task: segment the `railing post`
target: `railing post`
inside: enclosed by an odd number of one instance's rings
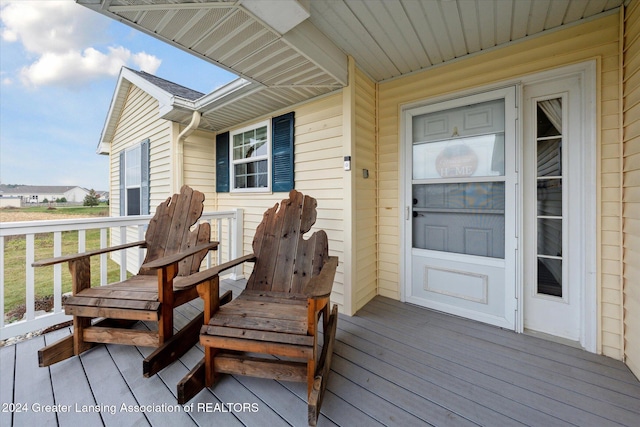
[[[232,236],[229,250],[230,256],[230,260],[243,256],[244,246],[243,239],[244,231],[243,218],[244,210],[241,208],[235,208],[235,217],[232,223]],[[244,278],[243,273],[243,266],[240,265],[233,268],[233,273],[231,274],[231,278],[236,281]]]

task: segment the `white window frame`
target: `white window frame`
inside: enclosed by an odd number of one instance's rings
[[[267,193],[271,192],[272,180],[272,137],[271,120],[269,119],[234,130],[229,132],[229,162],[230,186],[229,191],[232,193]],[[267,155],[253,157],[245,159],[234,160],[234,136],[248,131],[257,129],[263,127],[267,127]],[[235,166],[241,164],[255,163],[255,162],[267,160],[267,187],[240,188],[236,188],[236,183]]]
[[[124,187],[125,195],[124,193],[125,209],[124,211],[126,216],[141,215],[142,209],[142,170],[141,166],[142,150],[142,144],[140,143],[125,150],[125,166],[124,181],[125,179]],[[138,202],[139,210],[137,214],[129,214],[129,200],[128,189],[139,188],[139,198]],[[131,164],[137,165],[138,171],[138,181],[137,185],[131,185],[128,181],[127,167],[128,169]],[[138,151],[137,161],[133,162],[129,156],[135,151]]]

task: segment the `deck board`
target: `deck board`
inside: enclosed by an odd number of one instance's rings
[[[8,404],[14,402],[13,396],[14,384],[15,351],[17,346],[13,345],[11,346],[0,347],[0,404]],[[0,425],[5,426],[11,425],[12,421],[12,412],[8,410],[4,411],[0,409]]]
[[[549,377],[550,383],[536,378],[544,371],[538,368],[530,369],[526,364],[518,362],[516,358],[510,358],[503,356],[510,351],[507,347],[492,345],[471,335],[457,331],[451,336],[443,335],[431,321],[423,332],[406,325],[409,317],[405,313],[386,311],[384,319],[376,312],[361,313],[362,318],[375,318],[384,332],[396,340],[410,342],[414,348],[425,348],[431,355],[446,354],[449,362],[453,363],[450,369],[464,381],[464,374],[469,376],[467,380],[470,384],[482,384],[497,395],[502,395],[547,414],[554,416],[564,422],[579,425],[633,425],[639,414],[620,407],[614,408],[609,404],[577,392],[570,388],[563,387],[562,376]],[[478,377],[477,373],[485,374],[486,378]],[[594,386],[582,383],[585,388]],[[527,353],[520,353],[521,357]]]
[[[377,296],[354,317],[340,316],[331,373],[318,422],[318,426],[473,425],[524,425],[539,426],[599,425],[636,426],[640,417],[640,384],[623,363],[578,349],[432,311]],[[24,403],[31,410],[21,413],[0,412],[0,425],[5,426],[42,425],[72,426],[87,425],[123,426],[136,425],[227,426],[297,426],[306,424],[306,384],[227,375],[212,389],[205,389],[192,400],[194,411],[186,412],[183,407],[170,411],[137,413],[123,412],[120,406],[176,405],[176,384],[203,356],[202,348],[197,344],[179,360],[151,378],[142,378],[142,361],[153,349],[113,345],[99,345],[84,354],[45,368],[37,368],[37,349],[71,332],[66,328],[0,349],[0,403]],[[194,301],[177,308],[174,327],[178,329],[188,322],[202,307],[201,301]],[[33,404],[74,405],[72,413],[34,412]],[[259,411],[220,411],[221,405],[231,403],[255,404]],[[233,289],[234,297],[240,293],[242,284],[226,280],[221,283],[221,290]],[[75,412],[75,403],[93,410]],[[135,327],[148,329],[150,325],[139,323]]]

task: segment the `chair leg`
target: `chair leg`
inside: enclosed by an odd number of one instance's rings
[[[316,373],[309,396],[308,403],[308,424],[314,427],[316,424],[327,383],[333,351],[337,326],[337,317],[338,319],[337,305],[333,305],[329,318],[328,325],[324,332],[324,340],[323,347]]]
[[[215,374],[214,365],[214,360],[217,349],[204,346],[205,357],[178,383],[177,390],[178,404],[184,404],[193,398],[205,387],[211,387],[218,381],[219,376]],[[218,306],[223,305],[231,301],[232,297],[231,291],[227,291],[216,301],[218,290],[217,277],[213,285],[215,289],[207,291],[205,286],[200,287],[199,292],[205,303],[205,308],[204,319],[208,322],[206,313],[209,309],[212,312],[217,311]],[[215,291],[215,295],[210,294],[211,291]],[[199,324],[202,326],[203,322]]]
[[[84,341],[84,330],[91,326],[91,318],[84,317],[74,316],[73,321],[73,326],[74,354],[79,355],[93,346],[93,344],[88,342]]]
[[[74,356],[74,335],[70,335],[38,350],[38,359],[40,367],[45,367]]]
[[[143,376],[149,378],[182,356],[198,342],[199,332],[203,324],[204,314],[202,312],[191,321],[177,333],[167,340],[143,361]]]

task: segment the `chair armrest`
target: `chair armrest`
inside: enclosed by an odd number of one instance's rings
[[[174,283],[174,287],[177,289],[186,289],[211,279],[226,270],[246,262],[256,261],[256,256],[253,254],[249,254],[202,271],[191,274],[183,279],[178,283]]]
[[[330,256],[327,262],[323,266],[319,274],[311,278],[303,290],[303,294],[308,298],[316,299],[323,298],[330,296],[338,263],[338,257],[334,256]]]
[[[38,267],[52,265],[60,263],[65,262],[76,260],[81,258],[93,256],[111,252],[119,250],[126,249],[134,247],[145,247],[147,243],[143,240],[141,241],[133,242],[116,246],[100,249],[85,252],[76,254],[57,257],[42,260],[32,263],[32,267]]]
[[[194,246],[176,254],[160,258],[146,263],[141,266],[141,270],[144,269],[156,269],[163,268],[181,261],[186,258],[204,250],[208,251],[211,250],[217,249],[219,242],[211,242]]]

